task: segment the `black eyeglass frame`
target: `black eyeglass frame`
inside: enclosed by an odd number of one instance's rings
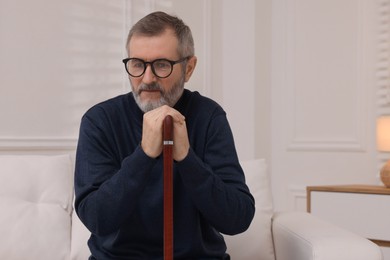
[[[154,75],[159,78],[166,78],[170,76],[172,74],[174,65],[182,62],[189,59],[192,56],[188,56],[181,59],[174,61],[173,61],[166,59],[158,59],[148,62],[138,58],[126,58],[121,61],[124,63],[125,69],[128,74],[133,77],[139,77],[143,76],[147,68],[148,63],[149,64]],[[170,63],[171,65],[171,70],[167,76],[162,77],[157,75],[154,69],[154,68],[153,64],[159,61],[165,61]],[[137,60],[143,63],[144,64],[144,68],[143,72],[139,75],[137,76],[133,75],[128,71],[127,64],[130,60]]]

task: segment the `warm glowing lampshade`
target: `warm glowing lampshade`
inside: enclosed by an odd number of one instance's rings
[[[377,119],[377,149],[380,151],[386,152],[390,152],[390,116],[382,116]],[[390,159],[382,168],[380,172],[380,176],[382,181],[386,187],[390,188]]]
[[[390,150],[390,116],[382,116],[377,119],[377,149],[380,151],[389,152]]]

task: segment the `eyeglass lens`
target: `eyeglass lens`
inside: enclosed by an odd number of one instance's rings
[[[150,63],[152,67],[152,70],[156,76],[161,77],[165,77],[169,76],[172,71],[172,64],[167,60],[159,59],[161,60],[156,60]],[[135,77],[141,76],[145,71],[148,63],[142,60],[134,58],[135,59],[130,59],[127,63],[127,69],[130,75],[134,76]]]

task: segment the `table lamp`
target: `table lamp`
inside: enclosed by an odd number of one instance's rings
[[[380,116],[377,120],[377,147],[378,151],[385,152],[390,152],[390,116]],[[390,160],[388,160],[384,166],[382,168],[380,172],[380,176],[381,180],[386,187],[390,189]]]

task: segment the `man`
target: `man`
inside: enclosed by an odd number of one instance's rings
[[[231,131],[225,113],[219,105],[198,93],[184,89],[184,83],[189,80],[196,65],[193,40],[190,29],[180,19],[161,12],[156,12],[146,16],[133,26],[129,34],[127,44],[128,58],[123,61],[129,76],[132,92],[106,101],[91,108],[82,118],[76,159],[75,182],[76,201],[75,205],[78,216],[92,233],[88,243],[92,255],[90,259],[106,260],[127,259],[163,259],[163,191],[162,127],[164,118],[168,115],[173,116],[174,200],[174,259],[229,259],[221,233],[233,235],[245,231],[251,223],[255,211],[254,200],[246,184],[243,172],[239,164]]]

